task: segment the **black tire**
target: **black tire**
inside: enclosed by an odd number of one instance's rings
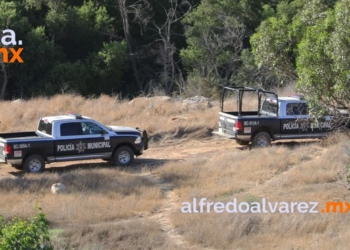
[[[253,147],[267,147],[271,145],[271,139],[270,135],[266,132],[260,132],[256,134],[253,139],[252,144]]]
[[[235,141],[240,145],[245,146],[243,145],[247,145],[251,142],[247,141],[237,140]]]
[[[23,169],[27,172],[30,173],[36,173],[43,172],[45,168],[45,163],[44,158],[40,155],[34,154],[36,155],[30,155],[25,161],[23,165]]]
[[[115,150],[115,151],[113,155],[113,159],[114,163],[118,166],[127,166],[131,165],[134,159],[134,153],[132,149],[130,147],[126,146],[122,146]]]

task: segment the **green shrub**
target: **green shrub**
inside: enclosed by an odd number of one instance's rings
[[[15,218],[10,221],[6,222],[3,216],[0,217],[0,249],[3,250],[52,250],[53,248],[50,239],[48,228],[48,221],[43,213],[39,213],[39,215],[32,218],[25,220],[19,218]]]

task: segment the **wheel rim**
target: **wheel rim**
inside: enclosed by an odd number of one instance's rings
[[[269,143],[266,137],[264,136],[259,136],[257,139],[257,145],[260,147],[265,147],[269,145]]]
[[[42,166],[41,162],[37,159],[34,159],[29,162],[29,166],[30,172],[38,172],[40,171]]]
[[[130,161],[131,157],[129,153],[130,152],[124,151],[122,151],[118,156],[118,158],[119,162],[123,164],[127,164]]]

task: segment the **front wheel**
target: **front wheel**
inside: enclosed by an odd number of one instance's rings
[[[113,157],[114,163],[119,166],[127,166],[131,165],[134,159],[134,153],[130,147],[126,146],[121,146],[114,152]]]
[[[266,132],[260,132],[256,134],[253,139],[252,144],[253,147],[266,147],[271,145],[271,139],[270,135]]]
[[[26,172],[31,173],[36,173],[43,172],[45,168],[45,162],[42,156],[38,155],[30,155],[25,161],[23,165],[23,168]]]

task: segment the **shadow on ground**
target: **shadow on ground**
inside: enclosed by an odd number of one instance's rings
[[[55,172],[62,173],[75,170],[82,169],[91,169],[95,168],[102,169],[107,168],[109,169],[114,168],[119,171],[134,173],[138,173],[145,169],[155,169],[169,162],[176,162],[180,160],[156,159],[150,159],[136,158],[131,166],[123,167],[113,165],[111,162],[104,161],[88,162],[81,162],[77,163],[71,162],[63,162],[57,163],[47,164],[44,172],[48,172],[50,173]],[[8,175],[15,177],[20,177],[27,173],[22,170],[17,170],[8,165]]]

